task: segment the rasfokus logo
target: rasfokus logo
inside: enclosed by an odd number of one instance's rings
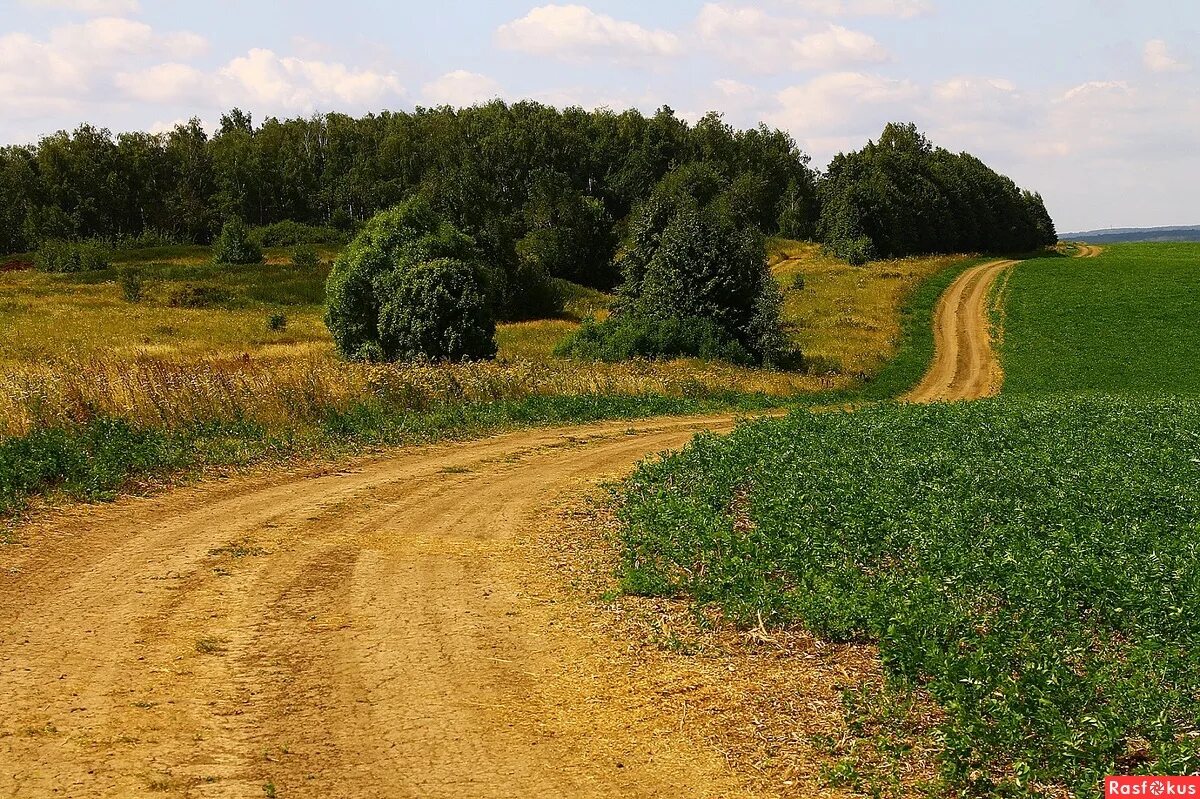
[[[1173,776],[1110,776],[1105,778],[1105,797],[1200,797],[1200,776],[1177,777]]]

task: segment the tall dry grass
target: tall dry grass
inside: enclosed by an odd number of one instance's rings
[[[246,419],[276,430],[317,422],[332,412],[345,411],[363,402],[375,402],[395,412],[422,411],[441,405],[516,399],[534,396],[636,395],[701,396],[724,392],[759,392],[780,396],[835,387],[830,379],[693,362],[605,364],[518,361],[447,365],[374,365],[347,363],[315,354],[287,359],[215,358],[194,360],[148,357],[129,359],[96,358],[40,364],[11,364],[0,372],[0,435],[20,436],[38,428],[80,425],[99,417],[119,418],[141,426],[175,428],[215,420]]]

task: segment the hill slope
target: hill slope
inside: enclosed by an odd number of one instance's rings
[[[1081,241],[1086,243],[1101,244],[1140,242],[1200,242],[1200,226],[1180,227],[1131,228],[1116,228],[1063,234],[1059,237],[1065,241]]]

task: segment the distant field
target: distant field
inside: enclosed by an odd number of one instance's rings
[[[1015,395],[1081,392],[1200,394],[1200,371],[1197,367],[1197,354],[1200,350],[1200,244],[1174,243],[1170,244],[1126,244],[1109,246],[1097,259],[1050,258],[1023,262],[1013,270],[1004,296],[1002,360],[1005,372],[1004,394]]]

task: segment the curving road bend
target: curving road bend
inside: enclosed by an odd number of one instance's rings
[[[470,443],[415,449],[343,471],[301,472],[213,481],[148,498],[72,508],[20,529],[21,544],[0,547],[0,796],[364,797],[747,797],[720,752],[656,710],[656,697],[609,662],[610,648],[551,596],[544,563],[532,562],[521,542],[550,504],[568,490],[627,472],[639,458],[685,444],[697,431],[732,429],[732,416],[613,423],[514,433]]]

